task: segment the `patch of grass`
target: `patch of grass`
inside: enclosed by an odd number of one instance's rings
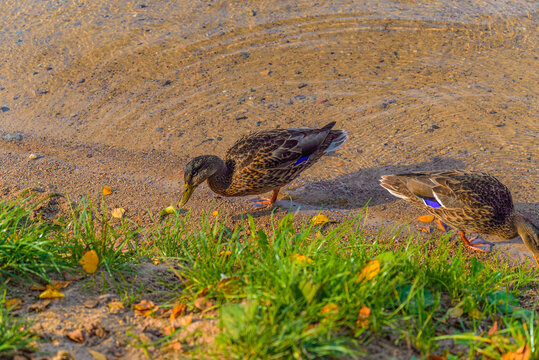
[[[388,339],[397,346],[410,347],[423,356],[444,353],[472,357],[494,351],[499,359],[504,351],[511,351],[528,342],[536,341],[537,314],[519,306],[519,295],[536,284],[538,271],[512,267],[492,257],[483,262],[474,258],[466,259],[461,248],[455,249],[448,236],[424,242],[412,237],[395,247],[397,235],[380,233],[378,237],[368,238],[363,232],[361,218],[351,219],[330,230],[322,230],[307,223],[295,224],[291,214],[276,224],[270,234],[256,228],[252,218],[234,230],[229,229],[216,219],[208,217],[190,228],[189,223],[176,217],[160,227],[154,244],[165,256],[173,256],[178,264],[176,270],[185,283],[178,291],[187,302],[203,295],[216,301],[222,331],[218,338],[221,351],[229,358],[315,358],[327,356],[361,357],[365,346],[379,338]],[[499,329],[493,336],[485,334],[497,318]],[[377,264],[379,268],[371,278],[365,271]]]
[[[54,236],[60,227],[37,217],[33,219],[32,212],[39,204],[31,204],[32,197],[22,197],[12,201],[0,201],[0,280],[16,279],[28,281],[32,277],[47,279],[51,272],[58,273],[67,268],[67,263],[63,256],[68,251],[68,247],[57,242]]]
[[[6,291],[2,289],[3,294],[0,298],[0,358],[10,358],[16,351],[32,348],[31,344],[37,337],[35,334],[31,333],[29,329],[31,324],[26,320],[10,315],[10,309],[6,309]]]

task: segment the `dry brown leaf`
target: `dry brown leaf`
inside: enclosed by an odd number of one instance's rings
[[[81,330],[80,329],[76,329],[67,333],[66,332],[66,336],[73,341],[77,342],[82,344],[84,342],[84,338]]]
[[[498,322],[499,321],[495,320],[491,328],[489,329],[488,334],[490,336],[491,336],[497,333],[498,329]]]
[[[425,216],[420,216],[418,217],[418,221],[425,223],[429,223],[433,221],[434,221],[435,217],[432,215],[423,215]]]
[[[49,285],[45,286],[47,287],[45,291],[42,292],[39,296],[40,299],[53,299],[64,298],[65,296],[66,295],[62,293],[57,290],[51,286]]]
[[[380,270],[380,263],[378,259],[375,259],[368,262],[356,279],[356,282],[363,282],[372,280],[379,272]]]
[[[133,308],[136,315],[147,316],[151,315],[150,314],[158,309],[152,301],[146,300],[142,300],[142,301],[135,305],[133,305]]]
[[[108,332],[99,322],[92,324],[92,328],[91,332],[95,335],[101,338],[105,338],[107,336]]]
[[[11,310],[11,311],[20,309],[22,305],[22,299],[18,298],[12,298],[10,299],[6,299],[5,302],[5,307],[7,310]]]
[[[208,308],[212,306],[212,302],[211,301],[206,299],[205,297],[201,296],[202,297],[198,297],[194,302],[194,306],[199,309],[203,311]]]
[[[171,322],[179,316],[185,314],[187,307],[185,304],[181,303],[176,305],[175,305],[172,310],[170,316],[170,320]]]
[[[36,312],[40,312],[44,310],[51,302],[51,300],[41,300],[43,301],[38,301],[38,302],[29,306],[29,310],[32,310]]]
[[[87,349],[90,354],[94,359],[95,360],[108,360],[107,356],[104,354],[97,351],[91,349]]]
[[[102,194],[106,196],[111,194],[112,192],[112,191],[111,187],[107,186],[104,186],[102,190]]]
[[[178,318],[173,321],[171,321],[171,326],[176,329],[181,327],[185,327],[191,324],[193,319],[193,313],[186,315]]]
[[[111,313],[117,313],[121,311],[124,307],[122,302],[120,301],[113,301],[108,303],[108,306]]]
[[[369,318],[371,314],[371,310],[370,308],[366,306],[361,306],[363,307],[359,310],[358,317],[358,318],[356,322],[357,326],[362,327],[360,328],[366,329],[368,328],[369,320]]]
[[[114,208],[116,209],[111,210],[111,213],[112,217],[119,219],[122,219],[126,211],[126,210],[120,207],[118,208]]]
[[[529,346],[526,344],[515,350],[517,351],[505,353],[502,357],[503,360],[526,360],[530,359],[531,354],[531,350]]]
[[[430,355],[427,356],[427,359],[430,360],[448,360],[448,358],[444,356],[439,356],[430,354]]]
[[[181,351],[183,347],[181,343],[177,340],[175,340],[170,343],[170,344],[166,346],[165,351],[170,352],[172,352]]]
[[[99,300],[97,299],[88,299],[83,303],[84,307],[89,308],[94,308],[98,306],[99,304]]]
[[[79,261],[84,271],[89,274],[92,274],[96,272],[99,265],[99,258],[96,251],[94,250],[89,250],[84,253],[82,257]]]

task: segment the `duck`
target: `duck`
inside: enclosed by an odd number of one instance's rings
[[[332,129],[337,122],[333,121],[318,129],[308,128],[272,129],[253,132],[242,137],[228,149],[223,159],[215,155],[204,155],[195,157],[186,164],[184,171],[184,189],[182,197],[177,206],[181,208],[186,204],[194,191],[199,185],[206,181],[212,191],[222,196],[231,197],[250,195],[255,195],[272,192],[271,198],[262,197],[254,201],[253,207],[257,209],[273,207],[278,195],[280,188],[294,180],[304,171],[312,166],[324,155],[336,150],[344,144],[347,138],[347,132],[341,129]]]
[[[495,235],[507,239],[512,239],[519,235],[534,257],[539,266],[539,229],[529,220],[515,210],[510,190],[506,186],[493,176],[482,172],[458,170],[446,170],[429,172],[414,172],[381,176],[380,185],[393,195],[403,199],[434,216],[443,222],[456,229],[465,246],[474,250],[483,251],[484,243],[474,241],[479,238],[467,239],[466,232]]]

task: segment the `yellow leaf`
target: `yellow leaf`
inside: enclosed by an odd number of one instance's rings
[[[329,222],[329,220],[326,215],[322,214],[317,214],[319,215],[315,215],[311,220],[315,226],[316,225],[324,224],[328,222]]]
[[[96,251],[94,250],[89,250],[84,253],[82,257],[79,261],[84,271],[89,274],[92,274],[96,272],[99,264],[99,258]]]
[[[481,320],[483,317],[483,315],[481,311],[476,308],[473,308],[468,314],[471,318],[477,320]]]
[[[113,217],[118,219],[122,219],[126,211],[126,210],[120,207],[121,208],[116,208],[111,211],[112,218]]]
[[[224,250],[219,253],[219,257],[222,256],[228,256],[232,254],[231,251],[228,250],[224,251]]]
[[[41,299],[51,299],[64,298],[65,295],[52,287],[49,285],[47,285],[47,289],[40,294],[39,297]]]
[[[369,320],[369,318],[371,314],[371,309],[366,306],[361,306],[363,307],[359,310],[358,317],[358,318],[356,322],[357,326],[366,329],[368,328]]]
[[[142,300],[141,302],[135,305],[133,305],[133,309],[134,309],[136,315],[139,315],[148,316],[153,312],[159,308],[157,307],[156,307],[152,301],[146,300]]]
[[[119,301],[110,301],[112,302],[108,303],[109,311],[112,313],[117,313],[122,309],[124,308],[123,303]]]
[[[321,310],[321,314],[327,317],[331,315],[336,315],[334,314],[338,313],[338,307],[336,304],[332,303],[327,303]]]
[[[302,254],[294,254],[293,258],[298,262],[301,263],[305,263],[312,264],[313,262],[313,260],[307,256],[306,256]]]
[[[5,308],[8,310],[17,310],[21,308],[22,303],[22,299],[18,298],[13,298],[9,299],[6,299],[5,304]]]
[[[365,267],[364,267],[359,275],[356,279],[356,282],[363,282],[368,281],[372,279],[379,273],[380,269],[380,263],[378,259],[374,259],[374,260],[369,261]]]
[[[212,214],[214,216],[216,216],[220,213],[217,211],[213,211]]]
[[[503,355],[502,358],[504,360],[527,360],[531,357],[531,352],[530,347],[526,344],[519,348],[514,352],[509,352]]]
[[[433,221],[435,217],[432,215],[423,215],[425,216],[420,216],[418,217],[418,221],[426,223],[429,223]]]
[[[108,360],[108,359],[106,355],[99,352],[91,349],[87,349],[90,354],[94,359],[95,360]]]
[[[175,211],[175,210],[174,206],[168,206],[168,207],[162,210],[159,215],[161,217],[165,216],[169,214],[173,214]]]
[[[153,258],[152,256],[152,260],[151,258],[153,264],[157,266],[158,265],[160,264],[160,259],[154,256]]]
[[[106,196],[106,195],[110,195],[112,193],[112,189],[108,186],[104,186],[102,190],[102,194]]]

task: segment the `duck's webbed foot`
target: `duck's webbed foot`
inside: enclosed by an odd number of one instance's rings
[[[486,252],[490,252],[491,249],[494,244],[485,240],[478,236],[474,237],[469,240],[466,237],[464,232],[460,231],[459,235],[465,245],[475,251]]]
[[[279,193],[279,189],[275,189],[277,190],[273,190],[273,194],[271,198],[262,197],[250,200],[248,201],[252,202],[252,206],[256,209],[271,209],[277,199],[278,193]]]

